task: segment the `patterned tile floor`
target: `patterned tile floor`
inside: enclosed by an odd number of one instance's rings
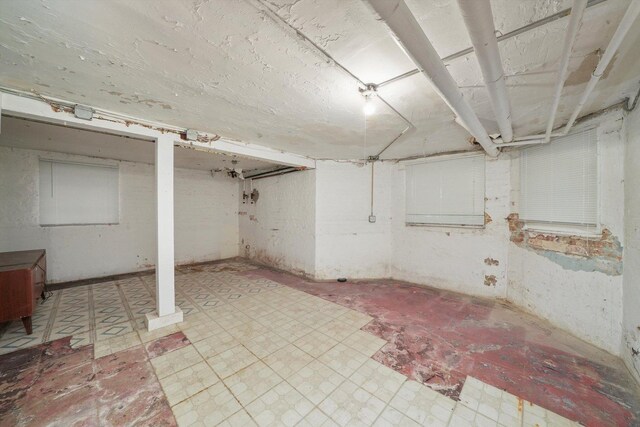
[[[340,426],[354,425],[503,426],[570,426],[571,421],[472,377],[467,378],[457,401],[388,367],[372,358],[388,342],[362,329],[373,317],[263,277],[242,274],[257,267],[236,260],[178,270],[176,278],[177,303],[185,313],[185,322],[152,332],[144,331],[144,315],[154,308],[154,277],[150,275],[58,291],[37,309],[33,336],[25,336],[19,323],[10,324],[0,338],[0,397],[0,425],[223,425],[230,426],[269,425]]]

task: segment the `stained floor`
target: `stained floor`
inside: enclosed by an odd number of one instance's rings
[[[638,425],[640,394],[619,360],[536,319],[504,305],[408,284],[385,281],[340,284],[316,283],[240,261],[231,261],[179,269],[176,278],[177,303],[185,313],[185,323],[149,333],[143,330],[144,314],[154,308],[154,276],[150,275],[58,291],[38,309],[33,336],[26,340],[15,322],[4,329],[0,339],[0,390],[0,425],[450,425],[455,426],[478,425],[571,425],[570,419],[589,425]]]
[[[335,282],[317,283],[262,267],[243,274],[250,276],[268,278],[370,315],[375,319],[363,328],[389,342],[372,358],[454,399],[458,399],[467,375],[471,376],[586,425],[640,426],[640,390],[621,360],[537,318],[506,304],[397,281],[384,280],[340,283]]]

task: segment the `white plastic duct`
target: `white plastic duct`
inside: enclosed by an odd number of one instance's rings
[[[565,37],[558,75],[555,87],[555,92],[544,138],[544,142],[550,142],[551,135],[564,84],[567,78],[569,61],[571,55],[578,31],[582,22],[584,11],[587,5],[587,0],[574,0],[571,10],[569,23]]]
[[[480,144],[488,155],[495,157],[500,153],[475,113],[465,98],[451,75],[412,13],[403,0],[368,0],[374,9],[387,24],[406,53],[423,72],[438,93],[457,116],[464,122],[465,126]]]
[[[632,0],[621,21],[591,77],[573,113],[563,131],[564,134],[568,134],[585,104],[588,98],[605,71],[624,38],[627,33],[640,13],[640,0]]]
[[[511,142],[513,138],[510,103],[504,76],[504,71],[498,46],[490,1],[486,0],[457,0],[482,72],[484,82],[487,89],[500,133],[503,141]],[[582,0],[586,5],[586,0]]]

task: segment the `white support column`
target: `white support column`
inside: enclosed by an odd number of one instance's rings
[[[150,313],[146,315],[146,323],[149,331],[183,321],[183,313],[175,304],[174,263],[174,206],[173,187],[174,167],[173,163],[174,151],[173,136],[162,136],[157,139],[155,145],[155,162],[157,249],[156,270],[156,313]]]

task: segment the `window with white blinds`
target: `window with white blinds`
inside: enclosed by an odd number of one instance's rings
[[[406,169],[406,223],[411,224],[469,225],[476,226],[484,225],[485,158],[482,154],[453,158],[449,157],[435,158],[419,163],[407,164]]]
[[[553,224],[566,224],[590,227],[596,227],[598,220],[598,179],[597,138],[596,129],[554,139],[548,144],[532,147],[522,151],[521,160],[521,177],[520,216],[526,221]]]
[[[39,163],[40,181],[39,179],[40,225],[118,224],[119,220],[119,179],[117,166],[87,164],[63,162],[41,159]]]

